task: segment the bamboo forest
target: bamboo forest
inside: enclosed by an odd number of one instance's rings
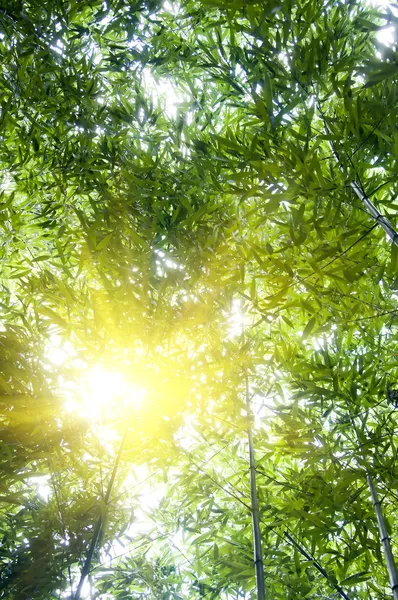
[[[384,0],[0,0],[0,599],[11,600],[398,600],[398,4]]]

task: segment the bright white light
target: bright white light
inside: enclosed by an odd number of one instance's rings
[[[172,80],[164,78],[155,79],[151,71],[147,67],[143,71],[143,84],[145,89],[152,97],[154,104],[160,106],[168,117],[173,118],[177,117],[178,104],[189,102],[189,96],[182,91],[178,89]]]
[[[314,106],[315,102],[315,97],[313,96],[309,96],[306,103],[307,103],[308,108],[312,108]]]
[[[108,13],[104,18],[99,21],[99,24],[103,26],[104,27],[108,25],[112,20],[113,19],[113,15],[110,13]],[[105,5],[105,10],[106,8],[106,3]]]
[[[186,415],[184,418],[184,425],[174,434],[174,438],[179,446],[186,450],[190,450],[197,441],[197,433],[195,429],[194,417]]]
[[[104,419],[108,416],[112,417],[115,411],[115,406],[125,409],[136,408],[140,407],[146,395],[146,390],[125,379],[125,377],[119,372],[105,370],[100,365],[96,365],[81,383],[79,397],[76,398],[75,394],[69,397],[66,403],[66,409],[73,411],[77,411],[79,415],[92,421],[100,421]]]
[[[367,4],[371,7],[382,9],[388,8],[392,12],[394,16],[398,15],[397,5],[389,0],[365,0],[365,4]]]
[[[50,48],[62,56],[64,55],[62,48],[57,45],[58,46],[51,45]]]
[[[0,174],[0,192],[10,192],[14,190],[15,188],[15,181],[10,172],[6,171],[2,171]]]
[[[365,0],[365,4],[367,4],[372,7],[383,8],[391,7],[391,3],[390,0]]]
[[[289,57],[287,53],[285,52],[280,52],[278,56],[279,59],[286,68],[290,67],[289,66]]]
[[[229,323],[228,333],[229,337],[233,337],[238,336],[242,334],[244,324],[243,321],[243,315],[241,309],[241,303],[240,299],[235,298],[232,302],[231,312],[228,318],[228,325]]]
[[[170,1],[166,0],[163,5],[163,9],[167,12],[168,12],[174,15],[175,17],[178,13],[179,11],[179,5],[176,3],[168,2]]]
[[[46,502],[47,502],[51,494],[50,480],[50,476],[43,476],[39,477],[34,477],[27,479],[27,483],[33,487],[35,487],[39,496]]]
[[[61,336],[54,334],[50,337],[49,345],[47,345],[45,354],[45,358],[53,364],[59,366],[65,364],[69,359],[73,357],[74,353],[73,347],[71,343],[67,341],[63,342]]]
[[[96,365],[88,376],[88,403],[91,409],[95,412],[100,412],[102,408],[111,404],[116,400],[125,405],[140,407],[145,396],[145,390],[133,384],[126,381],[121,373],[107,371]]]
[[[395,31],[395,27],[393,26],[389,26],[378,31],[376,35],[377,40],[384,45],[388,47],[394,46],[396,38]]]

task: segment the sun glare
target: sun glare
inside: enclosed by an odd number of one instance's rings
[[[146,394],[146,390],[130,381],[120,372],[107,370],[99,365],[95,365],[81,381],[76,395],[69,399],[66,406],[70,410],[77,410],[81,417],[94,421],[101,421],[113,416],[121,411],[127,414],[131,410],[138,409],[142,404]]]

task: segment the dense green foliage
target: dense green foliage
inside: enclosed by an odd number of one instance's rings
[[[395,543],[398,491],[396,417],[385,388],[398,380],[397,307],[398,251],[349,186],[354,180],[394,227],[398,186],[398,51],[377,41],[379,30],[397,25],[396,10],[340,0],[183,0],[173,3],[150,0],[29,0],[0,1],[0,218],[1,230],[0,431],[0,598],[12,600],[72,598],[98,522],[103,523],[83,597],[100,599],[255,598],[247,440],[248,417],[254,430],[266,583],[269,599],[327,599],[339,597],[385,599],[391,594],[365,474],[372,472]],[[133,407],[111,391],[98,416],[90,421],[79,407],[90,392],[86,375],[103,369],[145,390],[144,403]],[[246,379],[254,416],[246,414]],[[116,463],[116,481],[108,487]]]

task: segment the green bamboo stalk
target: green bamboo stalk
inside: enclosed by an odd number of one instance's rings
[[[104,524],[104,520],[102,514],[99,517],[95,527],[92,539],[82,568],[79,583],[73,600],[80,600],[83,586],[85,581],[91,570],[91,566],[94,553],[98,545],[102,532]],[[114,483],[121,459],[128,432],[128,426],[127,424],[115,461],[111,476],[104,499],[106,510],[108,506]]]
[[[363,204],[367,211],[385,231],[387,235],[392,241],[396,245],[398,245],[398,234],[386,217],[381,214],[359,186],[355,180],[349,183],[351,187]]]
[[[253,436],[251,423],[252,419],[252,412],[250,402],[248,377],[246,375],[246,399],[248,422],[248,430],[247,428],[249,451],[250,479],[251,505],[252,523],[254,547],[254,561],[256,578],[257,596],[257,600],[266,600],[266,593],[264,573],[261,533],[260,526],[260,516],[256,480],[256,471]]]
[[[392,593],[394,600],[398,600],[398,574],[387,529],[382,510],[381,503],[379,500],[376,488],[371,474],[368,471],[367,475],[367,479],[377,519],[380,537],[385,557]]]
[[[382,512],[381,503],[379,500],[376,488],[374,484],[372,476],[366,464],[365,465],[365,472],[367,481],[371,495],[372,501],[374,507],[379,529],[379,533],[384,554],[392,592],[394,600],[398,600],[398,575],[396,566],[384,517]],[[356,437],[359,450],[361,448],[360,439],[354,418],[349,412],[351,421]]]
[[[355,193],[362,203],[366,211],[383,229],[394,244],[398,246],[398,233],[386,217],[384,217],[371,201],[361,186],[354,180],[349,183],[351,188]],[[332,140],[329,140],[329,144],[332,151],[340,168],[343,169],[343,165],[339,154]],[[317,107],[322,119],[325,130],[328,135],[332,133],[327,123],[326,118],[319,103],[318,102]]]

